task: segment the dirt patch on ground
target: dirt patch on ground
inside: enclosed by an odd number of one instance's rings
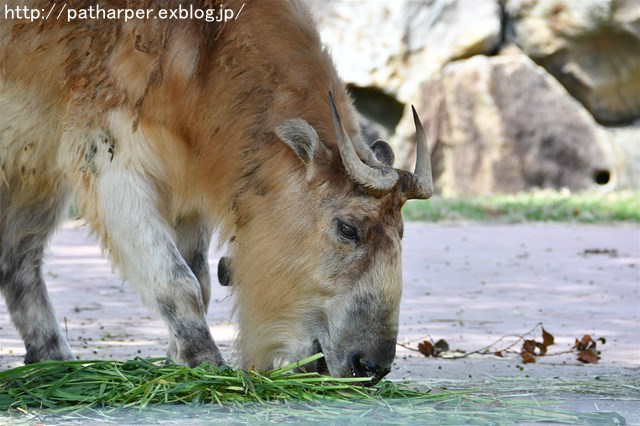
[[[591,374],[617,374],[636,378],[640,363],[640,228],[634,225],[600,226],[553,224],[491,225],[479,224],[414,224],[407,225],[404,244],[404,273],[405,287],[401,311],[400,342],[413,347],[426,338],[446,339],[452,349],[474,350],[484,347],[504,335],[522,334],[540,322],[555,335],[556,343],[550,352],[570,349],[576,338],[589,334],[607,339],[599,364],[584,366],[571,354],[547,357],[532,365],[523,365],[517,356],[497,357],[479,355],[462,360],[428,359],[417,353],[400,347],[391,379],[461,379],[489,376],[529,375],[549,377]],[[165,356],[167,332],[159,316],[143,306],[137,293],[114,274],[95,241],[87,236],[86,229],[67,223],[53,239],[44,270],[50,294],[74,350],[83,359],[127,359],[137,356]],[[236,331],[231,314],[232,302],[227,288],[215,285],[208,319],[213,335],[224,354],[231,359],[233,338]],[[0,369],[21,365],[25,348],[10,320],[5,304],[0,301]],[[217,264],[218,255],[213,251],[209,258],[213,267]]]

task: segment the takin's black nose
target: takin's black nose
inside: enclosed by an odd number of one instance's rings
[[[365,386],[370,386],[375,384],[381,380],[385,376],[389,373],[391,369],[390,366],[382,366],[371,360],[364,357],[358,353],[352,353],[349,357],[349,364],[353,372],[355,377],[371,377],[371,383],[365,383]]]

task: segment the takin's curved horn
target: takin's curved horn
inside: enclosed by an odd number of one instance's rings
[[[431,197],[433,192],[433,182],[429,148],[427,142],[425,132],[415,108],[412,106],[413,117],[416,130],[416,164],[414,173],[403,172],[403,190],[407,199],[427,199]]]
[[[364,163],[358,156],[353,145],[342,124],[331,92],[329,92],[330,104],[333,122],[337,143],[342,161],[350,178],[357,183],[367,189],[377,192],[384,193],[388,192],[394,187],[398,180],[399,176],[395,169],[381,165],[377,167],[371,167]]]

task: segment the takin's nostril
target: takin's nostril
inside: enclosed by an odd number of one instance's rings
[[[372,377],[377,382],[388,373],[391,369],[380,366],[374,362],[361,356],[359,353],[352,353],[349,357],[349,364],[355,377]]]

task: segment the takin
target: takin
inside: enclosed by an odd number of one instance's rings
[[[217,23],[194,19],[39,19],[5,19],[0,21],[0,286],[10,316],[26,347],[25,363],[75,358],[57,320],[42,277],[43,252],[57,225],[65,218],[71,198],[121,274],[139,292],[144,303],[159,313],[170,332],[168,355],[178,363],[189,366],[225,363],[205,320],[211,292],[208,252],[213,234],[226,254],[223,275],[232,280],[239,331],[236,348],[241,366],[266,369],[322,351],[325,357],[306,369],[338,376],[370,377],[374,383],[388,373],[394,360],[402,289],[401,246],[403,227],[401,208],[408,199],[428,199],[432,193],[431,165],[424,131],[415,112],[417,159],[414,173],[393,168],[394,154],[386,141],[362,142],[354,107],[327,51],[323,46],[311,15],[302,2],[283,0],[244,2],[228,0],[224,6],[239,14],[235,20]],[[178,8],[180,0],[150,1],[98,0],[99,7]],[[216,1],[191,2],[200,9],[221,7]],[[33,6],[46,11],[53,4],[48,0],[33,0]],[[24,0],[8,0],[6,8],[19,7]],[[82,6],[82,0],[66,1],[68,7]]]

